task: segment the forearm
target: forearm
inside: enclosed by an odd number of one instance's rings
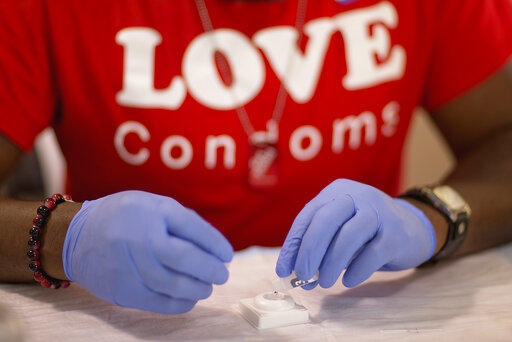
[[[24,282],[32,280],[33,274],[28,268],[28,260],[26,254],[28,250],[27,242],[29,237],[29,231],[32,225],[32,221],[36,214],[37,207],[42,204],[38,202],[29,202],[0,198],[0,226],[2,237],[0,241],[0,282]],[[80,208],[82,204],[65,202],[60,204],[52,211],[42,235],[40,251],[41,251],[41,265],[50,276],[59,279],[66,279],[62,264],[62,248],[69,224],[73,217]]]
[[[454,255],[455,256],[471,253],[512,241],[512,128],[501,132],[492,137],[488,138],[485,142],[462,155],[458,156],[458,164],[456,168],[442,183],[449,185],[461,194],[472,208],[472,213],[468,233],[463,243]],[[436,231],[437,242],[436,251],[440,249],[446,240],[448,227],[443,217],[433,209],[426,205],[412,200],[411,202],[423,210],[432,223]]]
[[[472,209],[472,214],[468,234],[464,243],[456,254],[460,255],[474,252],[512,241],[512,127],[495,135],[479,146],[459,158],[459,165],[451,175],[447,178],[446,183],[458,191],[468,202]]]

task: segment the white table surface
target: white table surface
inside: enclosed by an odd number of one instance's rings
[[[144,340],[162,341],[171,340],[250,340],[339,341],[395,341],[399,340],[428,341],[512,341],[512,244],[478,254],[439,264],[433,268],[398,272],[377,272],[369,281],[354,289],[345,289],[340,282],[328,290],[318,288],[312,291],[294,290],[291,295],[311,311],[312,323],[263,331],[256,330],[239,315],[235,308],[239,299],[253,296],[268,291],[278,250],[254,249],[237,254],[230,267],[231,276],[227,284],[215,288],[212,297],[199,303],[191,312],[183,315],[162,315],[117,307],[97,299],[76,284],[65,290],[47,290],[34,285],[0,285],[0,303],[17,316],[24,328],[26,341],[121,341]]]

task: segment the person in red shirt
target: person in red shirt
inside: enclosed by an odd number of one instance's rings
[[[213,284],[226,283],[232,252],[252,245],[283,246],[275,271],[282,278],[294,271],[304,281],[319,273],[319,279],[307,288],[332,286],[344,270],[343,284],[350,287],[360,284],[377,271],[413,268],[428,261],[475,252],[512,240],[512,177],[512,66],[512,3],[508,0],[410,0],[308,1],[304,0],[258,1],[229,0],[145,1],[6,0],[0,6],[0,176],[4,180],[23,152],[30,150],[37,134],[47,127],[54,128],[68,165],[68,190],[76,202],[62,202],[59,196],[46,201],[30,228],[39,203],[0,200],[0,281],[25,282],[35,277],[44,286],[58,287],[74,280],[100,298],[124,306],[166,313],[184,313],[211,293]],[[428,110],[457,156],[458,166],[441,184],[409,191],[399,198],[401,154],[413,111],[419,105]],[[25,255],[29,228],[30,270]]]

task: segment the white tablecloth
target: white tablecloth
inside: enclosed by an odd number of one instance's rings
[[[263,331],[256,330],[239,315],[235,308],[239,299],[253,296],[271,289],[270,283],[277,254],[277,250],[255,249],[237,254],[230,267],[231,276],[227,284],[215,288],[213,295],[208,299],[199,303],[192,311],[184,315],[168,316],[121,308],[98,300],[76,284],[65,290],[46,290],[34,285],[0,285],[0,302],[16,315],[24,327],[26,341],[102,341],[163,340],[245,340],[370,341],[380,340],[387,341],[407,340],[422,341],[512,341],[512,244],[475,255],[443,263],[429,269],[398,272],[378,272],[368,282],[354,289],[346,289],[339,283],[327,290],[319,288],[312,291],[294,290],[292,296],[311,311],[312,322],[308,324]]]

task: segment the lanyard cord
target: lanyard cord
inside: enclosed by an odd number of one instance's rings
[[[278,126],[283,114],[287,96],[287,93],[283,83],[281,81],[271,120],[277,128]],[[297,11],[296,15],[295,28],[299,32],[299,36],[297,44],[300,46],[303,38],[303,27],[305,23],[306,10],[307,6],[307,0],[298,0]],[[194,0],[201,20],[204,31],[210,33],[214,30],[212,22],[206,5],[205,0]],[[243,129],[248,137],[251,138],[256,131],[249,118],[244,105],[236,107],[236,112]],[[230,77],[228,66],[224,58],[219,58],[218,54],[216,54],[216,61],[223,78],[226,80]],[[291,67],[291,50],[286,67],[285,80],[289,74]],[[237,104],[238,102],[233,91],[231,95]],[[211,35],[212,39],[214,40],[215,46],[219,46],[215,40],[215,36]]]

